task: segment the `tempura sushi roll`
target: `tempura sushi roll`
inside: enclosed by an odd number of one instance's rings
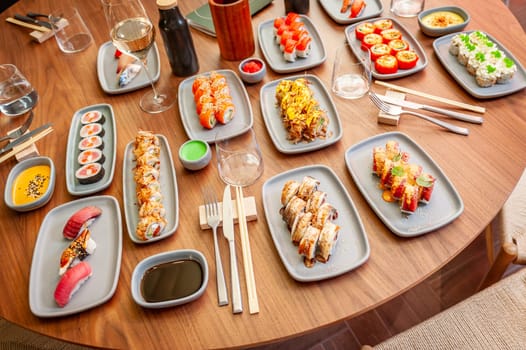
[[[92,136],[84,138],[83,137],[79,143],[78,147],[81,151],[94,148],[97,148],[101,150],[104,148],[104,143],[102,137],[98,136]]]
[[[311,212],[304,212],[297,215],[292,226],[290,230],[291,234],[291,240],[293,244],[298,245],[305,233],[307,229],[311,224],[312,219],[313,215]]]
[[[80,138],[84,138],[97,135],[102,137],[105,133],[104,129],[101,124],[97,123],[91,123],[85,125],[81,127],[80,132]]]
[[[102,124],[105,122],[105,118],[103,114],[99,111],[94,110],[96,111],[89,111],[83,114],[80,119],[82,125],[93,123],[97,123]]]
[[[325,202],[320,206],[315,214],[314,213],[313,224],[314,226],[321,229],[325,224],[328,221],[334,220],[338,218],[338,213],[335,207],[331,204],[327,202]]]
[[[299,244],[298,249],[298,253],[304,256],[304,263],[306,267],[311,267],[314,265],[315,261],[317,245],[319,239],[320,233],[320,229],[313,226],[308,226]]]
[[[284,220],[287,224],[288,228],[291,228],[297,215],[305,211],[306,205],[306,201],[301,198],[297,196],[293,196],[282,211],[282,216]]]
[[[322,191],[317,190],[312,193],[307,202],[306,209],[306,211],[314,213],[316,213],[323,203],[324,205],[325,201],[326,203],[327,193]]]
[[[100,181],[104,177],[105,171],[104,167],[99,163],[90,163],[80,167],[75,173],[76,178],[80,184],[91,184]]]
[[[98,207],[94,206],[86,206],[74,213],[68,220],[65,225],[63,229],[63,236],[67,239],[71,240],[76,238],[83,229],[87,228],[96,218],[102,214],[102,210]]]
[[[105,160],[105,157],[102,151],[96,148],[94,148],[83,151],[78,155],[77,160],[80,165],[83,165],[97,162],[102,164]]]
[[[59,275],[63,275],[69,268],[73,266],[80,261],[84,260],[87,256],[93,254],[96,248],[96,243],[91,237],[91,233],[88,228],[84,228],[80,235],[74,239],[62,253],[60,258],[59,265]]]
[[[70,269],[62,276],[57,285],[54,292],[54,297],[55,301],[59,307],[63,307],[67,305],[71,299],[74,294],[81,286],[92,274],[92,270],[90,266],[87,262],[81,262]]]
[[[303,179],[298,190],[297,196],[301,198],[305,201],[309,199],[313,192],[317,190],[320,183],[319,180],[307,175]]]
[[[218,122],[222,124],[226,124],[232,120],[234,116],[235,112],[235,108],[234,104],[230,98],[226,97],[221,99],[216,100],[216,106],[215,117]]]
[[[136,229],[136,235],[143,240],[147,240],[159,236],[164,229],[167,223],[166,219],[157,215],[151,215],[144,217],[140,217]]]
[[[318,244],[318,248],[316,256],[317,260],[326,263],[329,259],[333,252],[338,238],[338,234],[340,227],[332,222],[326,222],[322,228],[319,237]]]
[[[411,214],[415,212],[418,206],[419,198],[419,190],[418,186],[409,185],[405,186],[403,195],[400,202],[400,207],[402,212],[407,214]]]
[[[384,148],[379,146],[373,148],[373,153],[372,172],[375,174],[379,176],[382,174],[383,169],[386,158],[386,153]]]
[[[288,180],[284,185],[282,189],[281,196],[281,202],[282,206],[286,206],[292,197],[296,195],[300,186],[299,182],[295,180]]]

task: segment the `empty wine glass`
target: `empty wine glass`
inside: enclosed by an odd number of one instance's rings
[[[130,55],[140,61],[150,82],[152,89],[141,98],[140,105],[142,110],[148,113],[159,113],[172,107],[176,99],[171,89],[160,92],[155,86],[151,74],[144,61],[150,49],[154,43],[155,35],[155,29],[144,8],[140,0],[101,0],[102,2],[107,23],[110,29],[110,37],[115,47],[124,54]]]
[[[11,117],[16,117],[24,115],[32,109],[36,104],[38,100],[38,95],[36,91],[14,64],[0,64],[0,112],[5,115]]]

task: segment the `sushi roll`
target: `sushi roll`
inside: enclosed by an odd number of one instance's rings
[[[313,193],[317,190],[319,185],[320,185],[320,181],[310,176],[305,176],[302,181],[298,190],[298,197],[299,197],[306,201],[310,198]]]
[[[497,81],[498,75],[499,74],[496,66],[492,64],[487,63],[483,64],[477,69],[475,77],[476,83],[481,87],[490,87],[494,85]]]
[[[340,227],[332,222],[327,222],[322,228],[319,236],[318,245],[318,250],[316,254],[317,260],[324,263],[328,262],[330,257],[333,253],[338,238],[338,234]]]
[[[372,172],[378,176],[382,174],[383,169],[386,158],[386,153],[384,148],[379,146],[373,148],[373,157]]]
[[[157,215],[149,215],[151,216],[140,217],[136,229],[136,234],[140,239],[144,240],[148,240],[153,238],[159,236],[164,229],[167,223],[166,219]]]
[[[506,83],[513,78],[513,77],[517,71],[517,67],[513,61],[513,60],[507,57],[506,57],[502,59],[498,65],[499,70],[499,74],[497,80],[497,84],[502,84]]]
[[[380,176],[380,184],[381,188],[386,189],[391,187],[392,183],[392,171],[395,165],[393,161],[390,159],[386,159]]]
[[[88,227],[94,222],[96,218],[102,214],[102,210],[98,207],[94,206],[86,206],[73,214],[68,220],[65,225],[63,229],[63,236],[67,239],[71,240],[76,238],[84,229]]]
[[[300,15],[296,13],[292,12],[289,12],[285,17],[285,24],[289,25],[289,26],[293,24],[295,22],[300,22]]]
[[[80,120],[82,125],[90,124],[91,123],[97,123],[102,124],[105,122],[105,118],[103,114],[99,111],[88,111],[81,116]]]
[[[76,178],[80,184],[91,184],[99,181],[103,178],[105,171],[104,167],[99,163],[90,163],[80,167],[75,173]]]
[[[436,178],[429,174],[427,173],[423,173],[417,180],[417,184],[419,187],[419,201],[424,203],[428,203],[430,201],[436,180]]]
[[[59,307],[65,307],[69,302],[74,294],[81,286],[86,280],[90,278],[92,274],[92,270],[90,266],[87,262],[81,262],[70,269],[62,276],[57,285],[54,292],[54,297],[55,301]]]
[[[284,59],[288,62],[295,62],[297,56],[296,51],[296,41],[292,39],[287,39],[284,45],[283,46],[283,55]]]
[[[373,22],[373,24],[375,28],[375,33],[379,34],[384,30],[393,28],[393,21],[389,19],[381,19]]]
[[[384,44],[388,44],[391,40],[401,40],[402,38],[402,34],[399,29],[391,28],[390,29],[386,29],[381,31],[380,34],[382,36]]]
[[[311,37],[307,35],[300,38],[296,45],[296,54],[298,57],[305,58],[309,56],[311,52],[311,41],[312,41]]]
[[[92,148],[94,149],[88,149],[80,153],[77,158],[79,165],[83,165],[96,162],[103,164],[105,160],[105,157],[102,151],[96,148]]]
[[[419,200],[419,191],[418,186],[409,185],[405,186],[403,195],[400,202],[400,207],[402,212],[407,214],[411,214],[415,212],[417,208]]]
[[[102,137],[98,136],[91,136],[84,138],[82,138],[78,145],[79,150],[83,151],[89,149],[96,148],[102,150],[103,150],[104,146],[104,143]]]
[[[472,75],[475,75],[478,68],[483,64],[488,61],[487,54],[481,51],[477,51],[476,53],[471,56],[468,60],[466,67],[467,71]]]
[[[235,107],[231,99],[227,97],[227,98],[220,99],[216,101],[216,106],[215,117],[218,122],[222,124],[226,124],[232,120],[234,116],[235,112]]]
[[[104,136],[104,129],[101,124],[97,123],[91,123],[83,126],[80,130],[80,138],[84,138],[97,135],[101,137]]]
[[[281,194],[281,202],[282,206],[286,206],[292,197],[296,195],[300,186],[299,182],[295,180],[288,180],[284,185]]]
[[[405,188],[405,187],[408,183],[408,181],[407,176],[397,176],[393,178],[393,181],[391,187],[391,192],[392,196],[394,199],[398,199],[402,198]]]
[[[326,202],[320,206],[317,211],[314,215],[313,222],[313,226],[314,226],[320,229],[324,226],[327,221],[329,221],[337,219],[338,215],[338,213],[335,207],[331,204],[327,202]]]
[[[465,43],[464,42],[462,46],[459,47],[459,52],[457,56],[457,60],[461,65],[466,66],[471,56],[476,53],[477,47],[478,46],[470,42]]]
[[[91,237],[91,233],[88,228],[84,228],[80,235],[73,240],[66,249],[62,252],[59,263],[59,275],[63,275],[69,268],[73,266],[80,261],[84,260],[88,256],[94,253],[96,247],[96,243]]]
[[[326,203],[327,193],[322,191],[317,190],[315,191],[314,191],[310,197],[307,202],[306,211],[309,212],[316,213],[323,203],[324,205],[325,201]]]
[[[301,198],[295,195],[289,202],[286,207],[282,211],[282,215],[283,219],[287,224],[287,228],[291,228],[297,215],[301,213],[305,212],[306,205],[306,201]]]
[[[298,249],[298,253],[304,256],[304,262],[305,266],[310,268],[314,265],[315,261],[316,254],[316,250],[320,234],[320,229],[313,226],[308,226],[299,244]]]
[[[312,219],[313,215],[311,212],[304,212],[297,215],[292,226],[290,230],[291,236],[291,240],[294,245],[298,245],[304,235],[306,230],[311,224]]]

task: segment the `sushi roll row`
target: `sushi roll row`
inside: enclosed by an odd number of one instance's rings
[[[299,15],[293,12],[289,12],[285,17],[277,17],[274,21],[273,27],[275,42],[279,46],[285,60],[289,62],[294,62],[298,56],[300,58],[305,58],[310,55],[312,38],[301,19]]]
[[[474,76],[477,84],[481,87],[490,87],[496,84],[503,84],[508,82],[516,73],[517,67],[511,58],[507,57],[503,51],[499,49],[495,43],[484,33],[479,31],[474,31],[470,33],[463,33],[455,35],[451,40],[449,48],[450,54],[456,56],[458,61],[461,65],[466,66],[467,71]]]
[[[165,228],[167,221],[165,217],[166,211],[163,205],[163,197],[161,193],[160,176],[160,155],[161,149],[159,140],[157,136],[148,131],[139,131],[135,138],[133,154],[135,159],[134,178],[136,185],[136,192],[139,217],[135,232],[138,238],[142,240],[147,240],[159,236]]]
[[[408,214],[414,213],[418,207],[418,203],[427,203],[430,201],[436,179],[431,174],[424,172],[422,166],[409,162],[409,153],[401,151],[398,142],[390,140],[386,143],[385,147],[378,146],[373,148],[373,157],[372,172],[380,178],[380,188],[384,190],[382,197],[385,201],[393,202],[398,201],[402,212]]]
[[[207,75],[197,76],[192,85],[192,91],[200,124],[207,129],[212,129],[217,123],[226,124],[231,121],[235,113],[235,108],[226,77],[218,72],[212,71]]]
[[[102,151],[104,146],[103,138],[105,131],[103,125],[105,118],[103,114],[99,111],[88,111],[81,116],[80,121],[82,125],[79,132],[81,139],[78,145],[79,153],[77,157],[77,161],[79,166],[75,173],[76,178],[80,184],[91,184],[101,180],[104,176],[105,170],[102,164],[104,163],[105,157]]]
[[[337,209],[332,206],[327,200],[327,193],[318,189],[320,181],[310,176],[305,176],[301,182],[294,180],[290,180],[285,183],[282,189],[281,198],[281,203],[282,207],[280,212],[289,230],[292,243],[298,246],[298,253],[304,257],[304,263],[306,267],[312,267],[317,260],[324,263],[328,262],[330,257],[333,253],[337,240],[340,227],[332,221],[338,218]]]

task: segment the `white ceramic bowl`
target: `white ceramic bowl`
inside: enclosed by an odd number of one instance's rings
[[[445,6],[443,7],[439,7],[428,9],[419,13],[418,18],[418,23],[422,32],[427,35],[433,37],[437,37],[452,33],[459,32],[463,30],[467,25],[470,21],[470,15],[463,9],[459,7],[455,6]],[[445,27],[432,27],[424,24],[423,19],[426,16],[435,12],[439,12],[440,11],[446,11],[455,13],[461,16],[465,20],[461,23],[453,25],[449,25]]]
[[[189,140],[184,143],[181,146],[178,153],[179,159],[185,168],[192,171],[199,170],[207,166],[211,160],[212,154],[209,144],[206,141],[195,139]]]
[[[209,271],[206,259],[202,253],[196,250],[188,249],[183,250],[177,250],[160,253],[149,257],[138,263],[134,270],[132,275],[131,286],[132,297],[137,304],[146,308],[162,308],[180,305],[196,300],[203,294],[207,287]],[[145,299],[141,291],[141,283],[146,271],[155,266],[165,263],[180,261],[191,260],[195,261],[200,265],[202,274],[200,287],[192,294],[181,298],[157,302],[150,302]]]
[[[7,206],[12,209],[21,212],[25,212],[39,208],[45,205],[51,198],[54,191],[56,173],[54,164],[51,158],[42,156],[26,159],[15,165],[9,173],[6,183],[4,195],[4,200]],[[15,204],[13,200],[13,189],[14,183],[18,176],[21,172],[34,166],[38,166],[39,165],[47,165],[50,169],[50,176],[47,189],[43,195],[34,201],[24,204]]]
[[[261,59],[256,57],[252,57],[244,60],[240,62],[238,69],[239,74],[242,80],[247,83],[252,84],[259,83],[257,82],[261,82],[266,74],[266,66],[265,62]],[[253,62],[257,64],[261,67],[258,71],[254,72],[245,72],[244,68],[246,64],[250,64]]]

